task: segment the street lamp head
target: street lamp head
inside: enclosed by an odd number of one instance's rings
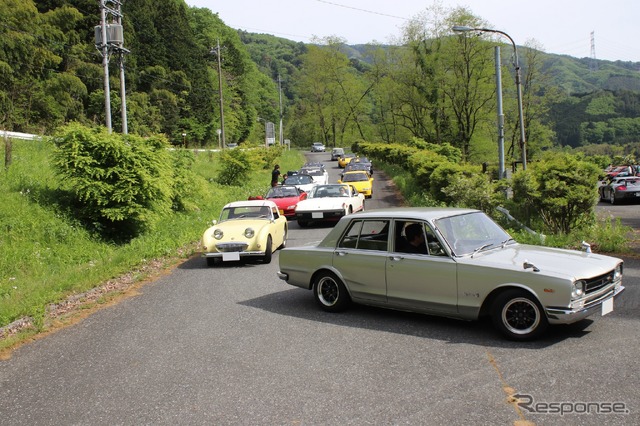
[[[457,25],[450,28],[455,32],[469,32],[474,30],[475,29],[467,26],[463,26]]]

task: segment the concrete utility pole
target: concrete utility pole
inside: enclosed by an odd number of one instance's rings
[[[105,102],[105,111],[106,125],[108,133],[112,133],[111,112],[110,94],[109,73],[109,47],[107,35],[107,8],[105,4],[105,0],[100,0],[101,21],[100,26],[101,35],[100,44],[98,44],[98,40],[96,40],[96,47],[100,50],[103,57],[104,82]]]
[[[281,81],[280,74],[278,74],[278,78],[279,98],[279,145],[282,146],[284,142],[283,129],[283,117],[282,100],[282,96]]]
[[[118,53],[120,71],[121,101],[122,133],[128,134],[126,103],[125,75],[124,70],[124,55],[130,52],[124,46],[122,18],[121,6],[124,0],[99,0],[99,5],[101,13],[101,21],[99,26],[95,27],[95,43],[96,47],[101,53],[103,57],[104,81],[106,127],[110,134],[112,130],[110,92],[109,75],[109,64],[110,54],[112,51]],[[106,23],[109,15],[112,17],[113,23]],[[106,5],[110,3],[113,4],[113,8]]]
[[[218,38],[217,42],[217,48],[211,49],[211,53],[216,53],[217,57],[218,73],[219,93],[220,107],[220,133],[222,145],[222,149],[226,148],[225,134],[224,123],[224,111],[223,104],[224,106],[223,97],[222,79],[221,60],[221,52],[219,40]]]

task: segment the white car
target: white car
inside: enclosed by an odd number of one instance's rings
[[[344,216],[364,210],[364,195],[358,192],[353,186],[345,184],[330,184],[326,185],[317,185],[309,194],[307,199],[299,202],[296,207],[295,212],[295,217],[299,226],[304,227],[313,222],[338,221]]]
[[[325,185],[329,183],[328,172],[323,168],[317,168],[304,168],[300,169],[300,173],[310,175],[313,179],[315,183],[321,185]]]
[[[307,174],[296,174],[287,177],[284,181],[282,185],[292,185],[304,192],[309,193],[317,184],[312,176]]]
[[[325,147],[323,143],[319,142],[314,142],[311,147],[311,152],[325,152]]]

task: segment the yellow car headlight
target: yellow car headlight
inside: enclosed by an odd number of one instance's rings
[[[255,234],[255,233],[254,229],[249,227],[250,228],[246,228],[244,232],[244,236],[247,238],[253,238]]]
[[[218,240],[220,240],[224,235],[223,231],[220,229],[215,229],[213,235],[214,238]]]

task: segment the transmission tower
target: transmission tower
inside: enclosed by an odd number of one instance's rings
[[[590,34],[591,49],[590,52],[591,52],[590,59],[591,57],[590,66],[590,70],[595,72],[598,68],[596,57],[595,48],[595,33],[593,30]]]

